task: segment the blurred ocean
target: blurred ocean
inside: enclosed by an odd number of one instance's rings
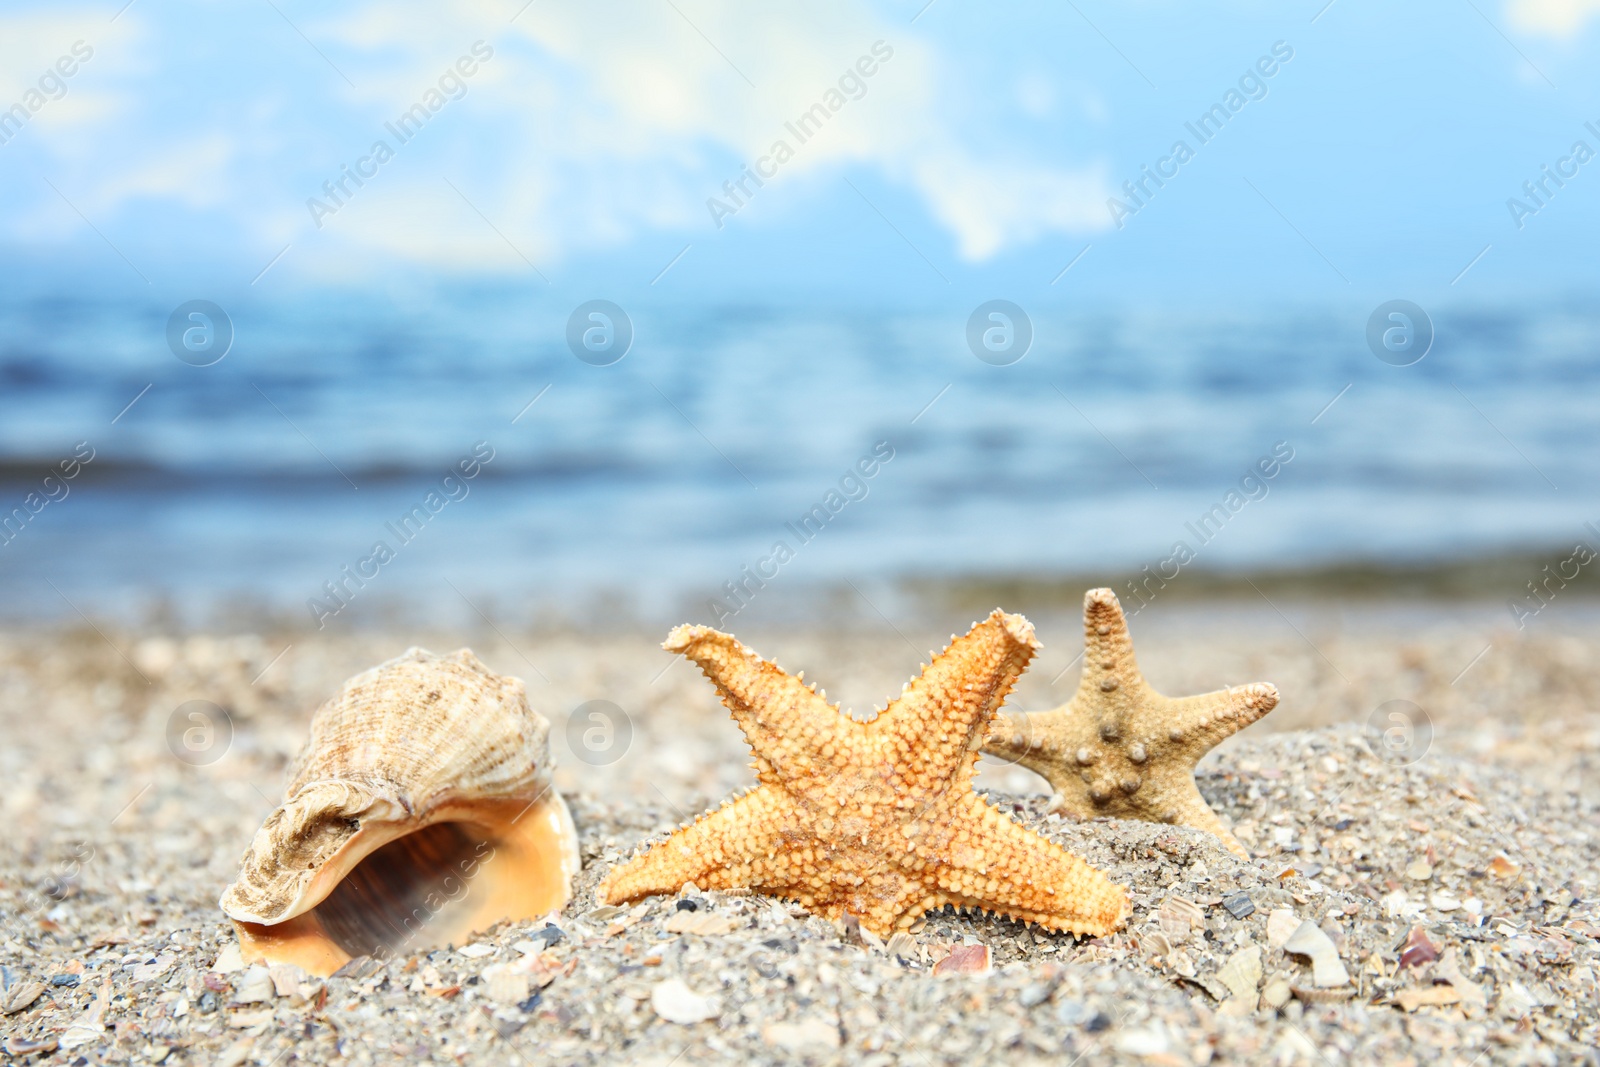
[[[814,589],[855,586],[866,595],[903,577],[1099,575],[1116,585],[1190,547],[1184,570],[1299,569],[1345,560],[1419,562],[1571,544],[1600,513],[1599,308],[1592,304],[1436,309],[1433,350],[1410,368],[1382,364],[1365,345],[1367,307],[1271,309],[1250,314],[1032,306],[1033,348],[1010,367],[980,362],[966,346],[967,306],[880,313],[860,308],[631,305],[632,350],[610,367],[580,362],[564,339],[575,301],[513,289],[405,290],[228,307],[236,337],[225,359],[205,368],[181,362],[166,346],[168,304],[0,297],[0,516],[13,516],[0,552],[4,615],[15,619],[168,612],[194,620],[249,609],[312,624],[334,581],[345,605],[322,621],[341,627],[387,612],[502,619],[682,616],[712,622],[714,596],[757,617],[781,612]],[[474,478],[442,481],[476,447],[493,453]],[[69,482],[58,474],[82,441],[95,455]],[[1258,472],[1276,448],[1293,454],[1268,480]],[[398,526],[419,505],[428,521]]]

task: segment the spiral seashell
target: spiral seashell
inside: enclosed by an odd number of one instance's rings
[[[238,877],[223,893],[219,904],[237,928],[245,959],[293,963],[325,977],[356,956],[380,957],[452,945],[499,921],[535,918],[565,906],[579,861],[574,827],[565,803],[550,783],[549,722],[528,706],[522,680],[492,673],[467,648],[442,657],[414,647],[403,655],[354,677],[313,715],[310,739],[294,765],[285,802],[268,816],[242,860]]]

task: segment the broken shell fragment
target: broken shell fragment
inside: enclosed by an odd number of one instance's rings
[[[954,946],[948,954],[934,965],[933,970],[934,975],[963,974],[987,974],[991,969],[991,952],[988,945],[980,944]]]
[[[1251,1012],[1255,1009],[1256,990],[1263,976],[1262,954],[1260,947],[1252,944],[1233,953],[1218,971],[1217,978],[1235,998],[1248,1002]]]
[[[295,964],[324,978],[357,956],[382,957],[454,944],[499,921],[535,918],[564,907],[579,863],[574,827],[564,802],[550,784],[549,723],[528,706],[521,680],[492,673],[467,649],[443,657],[416,648],[352,679],[313,715],[310,738],[292,770],[285,802],[267,817],[241,862],[238,878],[224,891],[219,904],[236,926],[245,960]]]
[[[1349,975],[1338,955],[1336,947],[1326,932],[1308,920],[1304,920],[1282,947],[1285,952],[1308,957],[1312,961],[1314,986],[1318,989],[1328,989],[1346,985],[1349,981]],[[1300,988],[1295,988],[1295,995],[1301,996]]]
[[[1410,931],[1406,941],[1400,952],[1398,965],[1398,969],[1419,966],[1436,961],[1439,957],[1438,949],[1429,939],[1424,928],[1420,926],[1414,926]]]

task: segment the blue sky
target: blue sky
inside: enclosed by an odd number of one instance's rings
[[[1518,228],[1506,203],[1583,140],[1599,152],[1600,0],[1431,0],[1397,7],[1363,0],[1285,4],[1076,3],[715,4],[686,0],[625,4],[504,1],[351,3],[332,13],[308,0],[142,0],[81,4],[11,2],[0,16],[0,106],[36,107],[0,147],[0,244],[10,285],[289,294],[301,287],[374,286],[402,277],[487,277],[540,290],[649,290],[675,302],[784,297],[923,303],[997,295],[1156,304],[1525,299],[1587,293],[1596,281],[1592,238],[1600,221],[1600,158],[1585,164]],[[1116,227],[1107,201],[1183,139],[1194,154],[1146,204]],[[1250,98],[1205,145],[1184,127],[1238,86],[1274,48],[1293,55],[1234,99]],[[723,190],[783,139],[793,151],[766,183],[736,206]],[[836,113],[803,145],[787,127],[844,79]],[[404,144],[386,127],[417,103],[439,105]],[[323,187],[359,165],[370,177],[332,201]],[[394,156],[378,164],[371,150],[382,139]]]

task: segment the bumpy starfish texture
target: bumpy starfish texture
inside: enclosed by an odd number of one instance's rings
[[[995,717],[983,749],[989,754],[1014,761],[1044,776],[1055,790],[1054,806],[1087,818],[1108,816],[1184,825],[1211,832],[1239,857],[1249,856],[1200,794],[1192,773],[1197,762],[1220,741],[1265,716],[1278,702],[1278,690],[1268,682],[1234,687],[1198,696],[1171,699],[1152,690],[1140,673],[1122,609],[1113,591],[1101,588],[1085,594],[1085,650],[1080,686],[1069,703],[1052,711]]]
[[[687,882],[714,889],[744,887],[789,899],[832,920],[854,915],[862,927],[882,936],[910,926],[924,913],[947,904],[983,909],[1052,929],[1101,936],[1122,925],[1130,908],[1125,891],[1086,862],[1008,818],[972,791],[971,782],[986,728],[1038,647],[1031,623],[997,610],[940,653],[872,722],[857,722],[805,684],[728,636],[705,626],[678,626],[662,647],[695,661],[716,688],[752,747],[759,784],[609,872],[598,893],[611,904],[678,890]]]

